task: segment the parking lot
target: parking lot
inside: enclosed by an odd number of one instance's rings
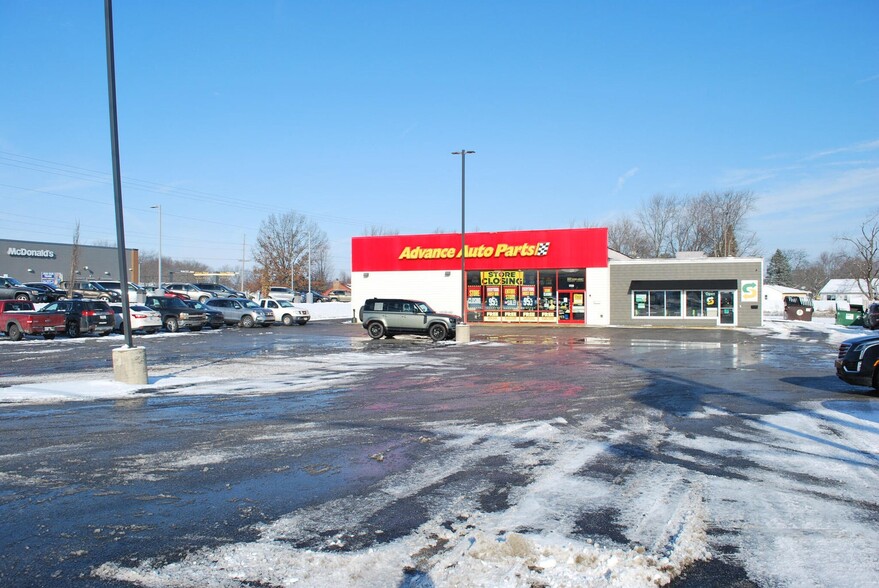
[[[826,586],[871,586],[879,582],[879,503],[874,496],[879,478],[877,395],[838,381],[831,365],[841,332],[800,325],[752,330],[474,327],[468,346],[409,337],[372,341],[360,326],[332,319],[294,328],[236,329],[134,337],[147,351],[150,385],[137,388],[113,383],[109,352],[123,340],[118,336],[0,344],[0,584],[23,586],[447,586],[455,585],[530,586]]]

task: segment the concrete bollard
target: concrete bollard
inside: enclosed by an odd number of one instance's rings
[[[456,327],[456,338],[455,336],[456,343],[470,343],[470,325],[468,324],[459,323]]]
[[[145,348],[141,347],[125,347],[112,350],[112,359],[114,374],[114,379],[119,382],[130,384],[148,384]]]

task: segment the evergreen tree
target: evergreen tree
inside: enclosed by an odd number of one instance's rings
[[[770,260],[766,270],[766,282],[770,284],[789,286],[791,282],[791,268],[789,258],[778,248]]]

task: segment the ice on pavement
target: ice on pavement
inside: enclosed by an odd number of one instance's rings
[[[400,473],[388,476],[366,496],[351,496],[301,509],[260,527],[258,540],[202,549],[170,564],[144,560],[134,567],[108,561],[94,570],[94,575],[144,586],[217,588],[253,586],[307,587],[372,586],[560,586],[632,587],[665,585],[696,561],[712,558],[711,545],[719,541],[737,551],[750,579],[760,585],[801,586],[837,585],[843,577],[847,586],[873,586],[879,576],[879,528],[863,512],[862,498],[874,496],[879,480],[879,407],[874,399],[857,403],[831,400],[807,403],[777,415],[746,417],[744,427],[694,439],[667,429],[659,413],[622,418],[614,431],[600,432],[601,422],[569,422],[564,418],[513,423],[425,422],[433,446],[427,457]],[[25,403],[124,398],[153,394],[236,394],[246,380],[248,394],[289,392],[291,369],[312,385],[343,384],[364,371],[391,365],[406,367],[411,357],[405,352],[358,359],[356,353],[345,353],[344,369],[332,369],[341,356],[330,355],[291,362],[261,358],[259,383],[246,375],[226,378],[196,370],[184,376],[169,374],[154,378],[147,386],[133,387],[102,380],[45,382],[0,388],[0,402]],[[609,446],[644,437],[661,439],[668,458],[692,459],[692,449],[717,458],[739,458],[748,464],[717,477],[669,460],[648,460],[619,480],[583,475],[597,460],[610,459]],[[480,487],[442,491],[448,474],[500,456],[529,479],[511,490],[504,507],[487,512],[476,501]],[[368,522],[401,501],[430,494],[424,523],[405,535],[386,542]],[[857,333],[825,322],[770,321],[755,334],[779,338],[816,337],[832,345]],[[205,447],[186,453],[145,456],[168,467],[182,468],[240,458]],[[599,512],[612,512],[626,543],[575,532],[579,520]],[[265,433],[288,438],[316,434],[307,426]],[[720,407],[705,405],[686,418],[709,418],[723,413]]]

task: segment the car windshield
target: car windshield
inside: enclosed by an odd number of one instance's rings
[[[197,301],[191,300],[187,301],[185,301],[186,304],[192,308],[200,310],[207,310],[207,307],[201,303]]]
[[[294,307],[294,305],[289,301],[284,300],[280,301],[277,301],[278,306],[281,307],[285,307],[289,308],[290,307]]]
[[[419,312],[426,313],[432,313],[434,312],[431,307],[429,307],[426,303],[420,302],[416,302],[415,305]]]
[[[245,308],[261,308],[260,306],[251,300],[242,300],[241,303]]]
[[[9,283],[10,285],[15,286],[24,286],[21,282],[14,278],[8,277],[10,278],[5,278]]]

